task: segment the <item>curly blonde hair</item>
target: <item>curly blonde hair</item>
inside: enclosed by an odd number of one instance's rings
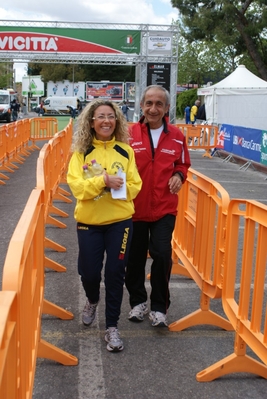
[[[87,149],[91,147],[93,139],[95,136],[95,129],[91,126],[95,111],[99,106],[106,105],[111,107],[114,111],[116,119],[116,126],[113,135],[117,141],[129,143],[129,134],[127,122],[120,109],[118,105],[112,101],[100,99],[97,99],[90,102],[83,110],[79,116],[77,120],[78,124],[77,131],[74,133],[72,149],[79,152],[85,153]]]

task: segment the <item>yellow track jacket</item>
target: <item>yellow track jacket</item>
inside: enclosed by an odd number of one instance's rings
[[[74,214],[76,221],[86,224],[97,225],[104,225],[113,223],[128,219],[133,215],[134,211],[133,199],[137,196],[142,186],[142,182],[137,169],[135,161],[134,152],[130,146],[124,143],[116,141],[114,137],[111,141],[104,142],[94,139],[92,147],[88,150],[87,154],[76,152],[73,153],[69,164],[67,176],[67,181],[72,192],[77,201]],[[100,198],[96,200],[93,199],[101,193],[105,187],[105,183],[103,175],[93,177],[88,179],[84,179],[83,174],[83,165],[87,164],[90,165],[93,159],[100,163],[109,175],[116,174],[120,167],[126,174],[127,200],[113,199],[110,192],[108,192]]]

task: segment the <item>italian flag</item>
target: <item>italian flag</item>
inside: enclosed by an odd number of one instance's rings
[[[130,34],[128,37],[127,35],[127,44],[132,44],[133,40],[133,38]]]

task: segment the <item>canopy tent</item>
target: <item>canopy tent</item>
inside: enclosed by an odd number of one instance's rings
[[[227,77],[218,83],[208,87],[198,89],[198,95],[204,97],[206,112],[206,116],[208,123],[215,124],[227,124],[252,128],[267,130],[267,119],[266,115],[267,105],[267,82],[261,79],[249,71],[244,65],[239,65],[236,70]]]

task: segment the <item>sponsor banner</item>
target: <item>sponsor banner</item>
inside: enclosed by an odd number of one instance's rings
[[[95,82],[89,81],[91,82],[86,82],[86,100],[89,101],[98,98],[121,102],[123,100],[124,96],[124,83],[122,82]]]
[[[76,97],[80,99],[80,101],[84,101],[85,99],[85,82],[70,82],[69,80],[65,80],[62,82],[55,82],[49,81],[47,84],[47,97],[60,96],[78,96]]]
[[[261,161],[261,151],[262,135],[262,131],[257,129],[247,128],[242,127],[223,124],[220,129],[220,131],[223,135],[224,150],[246,159],[260,163]]]
[[[260,164],[261,158],[261,149],[262,131],[257,129],[247,128],[235,126],[233,128],[233,152],[237,155],[245,158],[252,161],[259,162]]]
[[[165,35],[162,31],[162,34],[149,35],[147,40],[148,40],[147,46],[148,50],[148,55],[171,55],[172,53],[172,37],[169,33],[165,33]]]
[[[27,97],[30,93],[33,97],[37,97],[44,96],[44,83],[41,79],[41,75],[38,75],[34,76],[27,76],[22,77],[22,95]]]
[[[35,27],[8,27],[0,26],[0,51],[20,52],[27,53],[25,52],[68,53],[83,53],[130,54],[140,54],[140,40],[141,35],[140,31],[100,29],[79,29]]]
[[[261,153],[261,163],[266,166],[267,166],[267,131],[262,131],[262,136]]]
[[[233,134],[233,126],[231,125],[230,125],[225,124],[221,125],[218,136],[217,144],[216,148],[221,148],[228,152],[232,153],[233,151],[233,142],[232,138]]]

